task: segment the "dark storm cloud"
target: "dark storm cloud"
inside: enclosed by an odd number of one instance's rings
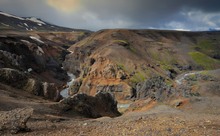
[[[17,14],[21,16],[31,16],[31,15],[43,18],[43,19],[59,25],[84,28],[94,30],[106,28],[153,28],[176,29],[183,29],[198,30],[202,30],[210,28],[220,28],[220,0],[65,0],[67,4],[72,3],[79,3],[77,10],[65,10],[70,12],[68,13],[63,11],[59,2],[65,2],[61,0],[0,0],[0,9],[12,13]],[[50,1],[50,5],[48,5],[48,1]],[[55,3],[51,8],[51,4]],[[61,5],[65,7],[65,3]],[[67,8],[72,8],[68,6]]]
[[[110,18],[118,17],[122,17],[128,20],[133,21],[132,23],[134,23],[134,27],[138,25],[138,27],[154,27],[163,26],[164,23],[167,23],[173,20],[183,22],[187,20],[189,18],[185,15],[183,15],[183,12],[198,11],[205,12],[202,14],[217,13],[219,14],[220,8],[220,1],[218,0],[111,0],[111,2],[106,2],[102,0],[96,0],[99,2],[94,3],[93,1],[89,0],[85,0],[87,4],[87,5],[86,9],[92,12],[97,13],[100,19],[108,20]]]

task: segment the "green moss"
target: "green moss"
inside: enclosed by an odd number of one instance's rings
[[[161,50],[163,51],[158,52],[160,51],[149,51],[150,56],[160,64],[165,67],[164,68],[164,69],[168,69],[172,66],[170,65],[178,63],[178,60],[177,59],[171,51],[167,50]],[[167,68],[168,66],[169,68]]]
[[[124,40],[114,40],[113,43],[119,43],[128,44],[128,42]]]
[[[154,59],[159,61],[160,60],[161,60],[159,56],[158,52],[152,52],[154,51],[150,52],[149,52],[151,57]]]
[[[172,69],[172,66],[164,63],[161,64],[162,69],[167,70],[168,70]]]
[[[127,47],[127,49],[134,53],[137,53],[137,51],[134,47],[130,45],[130,46]]]
[[[128,41],[122,40],[114,40],[113,43],[116,43],[123,44],[125,48],[129,50],[134,53],[135,53],[139,52],[133,47],[135,46],[130,45]]]
[[[198,52],[189,52],[189,54],[196,63],[206,69],[213,69],[217,66],[220,65],[220,61],[212,58],[202,53]]]
[[[209,75],[209,71],[203,71],[199,74],[204,75]]]
[[[197,77],[196,74],[191,74],[193,75],[189,75],[187,78],[191,81],[197,81]]]
[[[143,82],[145,79],[145,75],[143,73],[139,72],[137,72],[137,74],[136,72],[134,76],[131,76],[133,77],[129,80],[133,83]]]
[[[211,42],[213,41],[207,40],[202,40],[204,41],[200,41],[196,47],[197,47],[203,50],[212,50],[216,48],[216,46]]]
[[[159,62],[160,66],[162,69],[167,71],[171,69],[175,69],[175,67],[171,64],[176,64],[174,63],[169,63],[163,62]]]
[[[201,40],[201,42],[200,40],[196,46],[194,46],[194,49],[207,55],[213,57],[215,55],[220,55],[219,44],[218,45],[215,41],[209,40]]]
[[[125,66],[122,64],[117,64],[118,68],[123,70],[126,71]]]
[[[171,80],[165,80],[166,85],[171,86],[173,85],[173,81]]]

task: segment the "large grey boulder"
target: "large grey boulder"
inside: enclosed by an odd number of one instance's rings
[[[105,116],[115,117],[120,115],[117,108],[117,102],[114,98],[110,93],[98,93],[95,97],[84,94],[77,94],[61,101],[60,104],[61,106],[62,104],[62,110],[66,112],[71,111],[75,112],[81,115],[92,118],[96,118],[100,117]]]

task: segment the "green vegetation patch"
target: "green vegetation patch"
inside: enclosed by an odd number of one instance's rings
[[[114,40],[113,43],[118,43],[121,44],[119,43],[124,44],[128,44],[128,42],[124,40]]]
[[[119,62],[117,65],[119,69],[126,71],[125,66],[123,64],[119,64]]]
[[[128,41],[124,40],[114,40],[113,43],[116,43],[123,46],[127,49],[134,53],[137,53],[137,50],[131,45],[130,45]]]
[[[220,61],[212,58],[200,52],[189,52],[189,54],[196,63],[206,69],[213,69],[220,65]]]
[[[216,41],[210,40],[203,40],[199,42],[198,43],[195,47],[194,45],[194,49],[198,51],[208,55],[208,56],[213,57],[219,55],[220,57],[220,52],[219,48],[220,48],[219,44],[216,43]]]
[[[133,83],[137,83],[142,82],[146,79],[144,74],[140,72],[136,72],[138,73],[135,73],[134,77],[133,75],[132,78],[129,80]]]

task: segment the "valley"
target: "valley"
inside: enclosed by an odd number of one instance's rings
[[[56,136],[63,135],[67,136],[80,135],[99,136],[122,135],[156,135],[179,135],[184,136],[193,135],[197,136],[206,135],[220,136],[220,31],[209,31],[195,32],[143,29],[106,29],[95,32],[79,29],[73,29],[56,26],[35,18],[23,18],[1,12],[0,19],[0,135],[49,135]]]

